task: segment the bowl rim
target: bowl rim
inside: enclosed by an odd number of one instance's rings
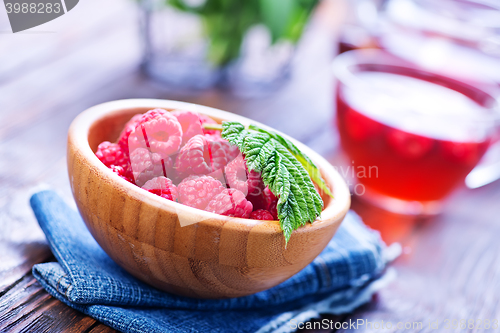
[[[79,114],[71,123],[68,134],[68,149],[70,144],[82,155],[97,173],[124,192],[136,199],[162,210],[176,211],[178,214],[182,212],[193,215],[203,217],[202,221],[196,223],[202,223],[213,224],[232,221],[225,226],[237,228],[238,224],[253,226],[259,224],[267,224],[275,228],[261,228],[264,232],[275,233],[277,228],[281,234],[282,232],[278,221],[267,221],[230,217],[204,211],[165,199],[143,190],[139,187],[117,176],[99,160],[90,147],[88,136],[90,129],[95,122],[130,109],[141,108],[147,109],[162,108],[169,110],[179,109],[197,112],[220,119],[226,119],[240,122],[245,125],[254,124],[265,129],[274,131],[292,141],[296,146],[313,160],[321,170],[326,182],[332,185],[332,191],[334,196],[323,209],[320,217],[312,223],[308,223],[294,231],[294,233],[323,227],[340,219],[346,214],[350,207],[350,191],[344,180],[335,168],[321,156],[310,148],[300,142],[281,132],[251,119],[229,112],[197,104],[170,100],[152,99],[126,99],[102,103],[89,108]]]

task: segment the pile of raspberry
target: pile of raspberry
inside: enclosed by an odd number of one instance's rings
[[[155,109],[142,114],[137,114],[128,121],[121,133],[117,143],[102,142],[95,153],[99,160],[121,178],[163,198],[206,211],[228,216],[261,220],[277,220],[277,198],[263,182],[259,173],[248,170],[245,159],[237,147],[232,145],[220,136],[220,131],[204,129],[203,124],[217,124],[214,120],[204,115],[189,111],[177,110],[171,112],[161,109]]]

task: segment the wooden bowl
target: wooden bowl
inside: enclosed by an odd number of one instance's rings
[[[240,116],[208,107],[175,101],[147,99],[135,99],[109,102],[92,107],[79,115],[73,122],[69,130],[67,162],[72,191],[81,215],[92,235],[109,256],[131,274],[141,280],[162,290],[180,295],[198,298],[223,298],[244,296],[273,287],[294,275],[311,262],[325,247],[334,235],[350,206],[350,193],[343,179],[330,164],[312,150],[292,139],[291,140],[317,164],[325,180],[333,191],[334,199],[324,196],[325,206],[320,219],[293,232],[287,247],[278,221],[260,221],[222,216],[196,209],[167,200],[143,190],[119,177],[98,160],[94,153],[102,141],[116,141],[125,123],[136,113],[143,113],[154,108],[191,110],[208,115],[217,121],[230,120],[267,127]],[[204,221],[182,227],[178,219],[189,219],[194,216],[203,217]]]

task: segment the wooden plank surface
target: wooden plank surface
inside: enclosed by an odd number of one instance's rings
[[[338,12],[322,11],[321,22],[314,26],[302,45],[296,58],[297,70],[291,83],[274,96],[253,100],[241,100],[212,90],[198,96],[175,95],[163,86],[147,79],[139,72],[140,44],[136,27],[137,13],[132,2],[121,0],[107,0],[105,4],[97,0],[85,0],[66,16],[42,26],[44,33],[7,34],[1,31],[8,29],[4,12],[0,14],[0,131],[0,331],[53,332],[110,332],[109,328],[71,309],[48,295],[29,273],[33,264],[49,260],[51,253],[28,205],[29,196],[33,186],[45,184],[59,190],[64,196],[71,197],[66,171],[65,152],[67,130],[71,121],[78,113],[95,104],[115,99],[145,97],[179,99],[216,107],[241,114],[274,127],[304,142],[335,162],[337,140],[333,126],[333,88],[329,65],[334,49],[334,37],[330,30]],[[380,292],[374,301],[350,316],[325,317],[340,321],[363,319],[375,322],[424,322],[423,329],[411,329],[407,332],[428,332],[428,321],[451,319],[500,319],[499,299],[500,267],[498,234],[500,209],[500,184],[496,183],[473,191],[461,191],[451,198],[444,214],[433,221],[417,220],[385,213],[355,200],[352,207],[372,226],[384,229],[384,236],[388,241],[399,240],[403,243],[404,254],[395,263],[399,276],[394,283]],[[379,332],[375,329],[364,328],[360,332]]]
[[[115,332],[115,331],[91,318],[67,306],[48,294],[34,277],[30,273],[12,285],[1,294],[0,311],[0,332],[90,332],[94,330],[97,332]]]
[[[454,195],[447,204],[446,211],[440,216],[434,219],[421,221],[399,220],[395,216],[386,224],[380,220],[380,215],[373,214],[373,209],[368,209],[357,201],[353,206],[369,224],[383,226],[389,238],[398,237],[403,241],[403,254],[394,265],[398,272],[397,280],[378,294],[377,301],[367,306],[348,318],[354,321],[361,319],[373,322],[412,323],[412,329],[394,331],[423,332],[445,331],[450,332],[471,332],[482,331],[467,328],[445,329],[446,320],[473,320],[476,325],[487,320],[500,322],[500,291],[499,287],[500,275],[500,245],[498,241],[500,206],[500,186],[498,182],[476,190],[464,190]],[[355,332],[377,332],[381,331],[365,325]],[[423,322],[423,330],[413,329],[413,322]],[[429,329],[429,324],[438,321],[440,330]],[[397,226],[397,222],[407,224],[403,227]],[[342,330],[339,332],[354,332],[354,330]],[[399,230],[394,234],[394,228]]]

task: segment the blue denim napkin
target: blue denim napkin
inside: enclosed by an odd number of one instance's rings
[[[385,285],[393,276],[393,272],[385,270],[386,264],[398,255],[398,247],[387,248],[380,239],[378,234],[366,228],[355,213],[349,213],[336,234],[325,250],[308,266],[291,278],[274,288],[245,297],[220,300],[203,300],[177,296],[160,291],[138,280],[119,267],[100,247],[92,237],[78,213],[72,209],[54,191],[43,191],[33,195],[30,202],[37,219],[58,262],[43,263],[33,266],[33,274],[50,294],[70,306],[122,332],[293,332],[297,327],[297,323],[304,322],[316,317],[321,313],[339,314],[349,312],[371,299],[372,294]]]

